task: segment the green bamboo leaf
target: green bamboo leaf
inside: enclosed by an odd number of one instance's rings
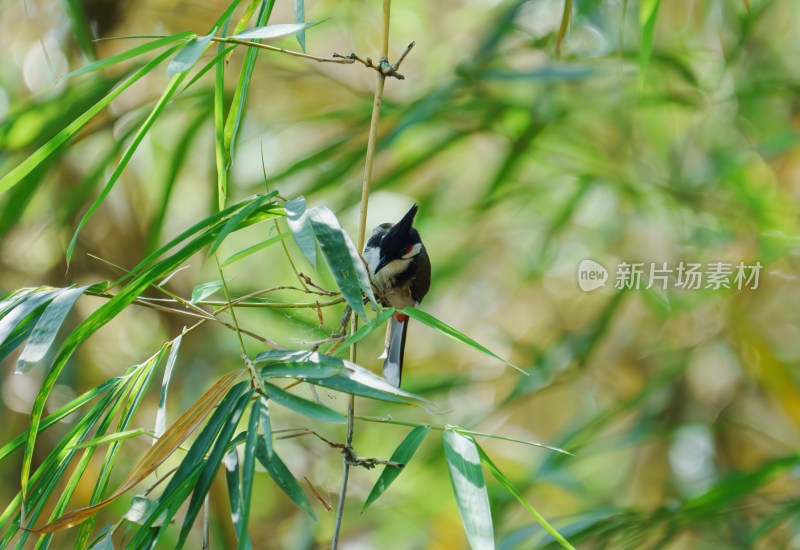
[[[312,518],[316,521],[316,517],[305,494],[290,471],[285,464],[276,453],[269,454],[263,437],[260,437],[256,443],[256,456],[259,461],[276,483],[289,497],[292,501]]]
[[[134,137],[102,191],[92,204],[81,220],[67,248],[66,260],[69,265],[77,238],[81,230],[110,192],[141,142],[155,121],[165,108],[185,77],[187,73],[180,73],[173,76],[170,82],[157,103]],[[174,50],[169,50],[170,55]]]
[[[219,246],[230,233],[236,230],[241,223],[254,211],[260,207],[264,202],[277,195],[277,190],[267,194],[257,196],[226,223],[218,235],[209,252],[209,256],[212,256]]]
[[[82,287],[64,289],[53,299],[37,322],[26,345],[17,362],[15,373],[23,373],[29,371],[35,364],[43,359],[50,348],[62,324],[75,302],[90,287],[87,285]]]
[[[404,439],[391,456],[390,461],[407,465],[410,460],[425,437],[430,430],[430,426],[418,426],[411,431]],[[367,498],[362,508],[362,513],[366,510],[368,506],[383,494],[389,486],[400,474],[405,469],[392,466],[385,466],[383,470]]]
[[[508,491],[515,498],[529,511],[548,533],[565,548],[571,550],[575,550],[573,546],[537,512],[517,490],[513,485],[502,473],[478,444],[472,440],[479,455],[481,462]]]
[[[190,303],[195,304],[203,300],[204,300],[218,291],[223,287],[223,281],[220,280],[199,284],[193,289]],[[233,279],[226,279],[224,283],[228,283]]]
[[[145,65],[113,90],[23,161],[0,180],[0,195],[18,183],[52,154],[91,119],[114,99],[143,76],[147,74],[176,51],[181,45],[175,45]]]
[[[159,403],[156,418],[154,432],[155,437],[154,442],[163,435],[166,430],[166,404],[168,389],[172,373],[184,332],[171,342],[169,354],[162,381]]]
[[[95,447],[140,436],[147,434],[147,431],[141,428],[114,433],[95,438],[85,442],[72,446],[73,449],[82,449]]]
[[[446,335],[502,362],[528,376],[528,373],[507,360],[503,359],[477,342],[450,326],[428,314],[416,308],[406,308],[400,311],[400,312],[433,328]]]
[[[226,61],[223,51],[223,44],[219,43],[215,66],[214,109],[215,141],[215,160],[217,172],[217,197],[219,210],[223,210],[227,195],[227,174],[228,168],[225,155],[224,130],[224,74],[226,66]],[[231,16],[229,15],[223,26],[222,33],[223,37],[227,34]]]
[[[3,343],[17,326],[32,313],[49,303],[63,290],[42,287],[34,292],[25,295],[25,297],[17,302],[14,308],[0,319],[0,343]]]
[[[209,45],[218,28],[215,27],[208,35],[193,38],[181,49],[173,60],[169,64],[167,68],[167,73],[170,78],[177,74],[185,72],[191,69],[197,62]]]
[[[325,21],[324,20],[314,22],[295,24],[280,24],[268,25],[247,30],[229,38],[240,40],[256,40],[254,39],[269,40],[274,39],[299,33],[307,29]]]
[[[469,543],[473,550],[494,549],[494,539],[491,513],[486,485],[476,444],[472,438],[462,435],[451,429],[446,429],[443,434],[445,457],[447,462],[455,497]]]
[[[316,269],[317,247],[313,229],[308,218],[305,197],[301,196],[299,198],[284,202],[284,207],[288,226],[299,248],[314,269]]]
[[[654,38],[654,31],[660,4],[660,0],[642,0],[640,4],[639,13],[639,18],[641,34],[641,38],[639,52],[639,79],[640,89],[644,84],[645,74],[651,57]]]
[[[251,78],[258,52],[258,48],[248,48],[231,104],[222,134],[222,152],[223,168],[226,173],[231,167],[234,157],[234,149],[240,126],[241,118],[244,112],[244,107],[247,97]],[[257,26],[265,26],[270,16],[276,0],[263,0],[257,19]],[[227,188],[224,194],[219,195],[219,207],[222,208],[226,200]],[[228,181],[226,175],[225,184]]]
[[[282,233],[265,240],[255,245],[249,247],[231,256],[222,263],[220,267],[224,267],[242,259],[254,253],[270,246],[282,240],[290,235],[292,233]]]
[[[248,425],[246,442],[244,452],[244,462],[242,470],[242,496],[241,531],[238,532],[238,543],[237,550],[244,550],[249,542],[249,538],[247,534],[252,497],[254,476],[255,474],[255,462],[257,455],[258,427],[258,423],[260,416],[260,408],[258,403],[254,403],[251,409]]]
[[[273,444],[274,444],[269,413],[269,400],[262,394],[259,399],[259,425],[263,434],[265,439],[265,443],[268,455],[273,454]]]
[[[98,533],[98,535],[91,544],[90,549],[93,550],[114,550],[114,547],[112,539],[112,534],[111,530],[114,525],[108,524]]]
[[[242,520],[241,516],[242,512],[241,485],[239,470],[238,451],[235,445],[226,453],[223,463],[225,467],[226,480],[228,488],[228,493],[231,512],[231,517],[238,538],[243,532],[246,539],[244,548],[247,550],[252,550],[252,546],[250,542],[246,527],[242,529]]]
[[[394,314],[395,310],[392,306],[382,311],[375,317],[360,327],[356,332],[352,334],[337,348],[336,353],[340,354],[350,346],[358,342],[381,326]]]
[[[267,363],[259,370],[263,378],[290,377],[339,391],[385,401],[410,404],[423,407],[435,407],[432,403],[421,397],[408,392],[388,383],[385,379],[350,361],[316,352],[284,350],[268,350],[257,355],[253,362],[257,365]]]
[[[294,0],[294,10],[295,24],[305,24],[304,4],[304,0]],[[297,32],[296,35],[297,39],[302,51],[304,54],[306,50],[305,37],[305,31],[304,29]]]
[[[363,321],[367,321],[366,311],[362,298],[362,291],[374,302],[371,285],[364,265],[346,233],[332,212],[326,207],[319,205],[307,211],[308,217],[323,256],[333,275],[338,287],[348,304]],[[366,281],[361,275],[363,271]]]
[[[300,397],[274,385],[264,382],[263,387],[269,398],[280,404],[312,419],[335,423],[344,423],[348,420],[338,412],[330,408],[315,402]]]
[[[184,31],[172,35],[163,37],[153,41],[142,44],[119,54],[111,57],[96,61],[75,71],[69,73],[59,78],[58,82],[82,74],[95,71],[119,63],[161,47],[183,40],[197,37],[196,33],[189,31]]]

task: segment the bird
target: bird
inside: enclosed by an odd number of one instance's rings
[[[364,248],[363,257],[368,267],[381,304],[385,307],[393,307],[398,310],[419,305],[429,290],[431,282],[431,263],[426,249],[417,230],[412,226],[419,206],[415,203],[397,224],[383,223],[374,228]],[[387,328],[386,345],[384,353],[383,376],[391,384],[399,388],[401,381],[403,360],[408,324],[408,316],[400,313],[394,313]]]

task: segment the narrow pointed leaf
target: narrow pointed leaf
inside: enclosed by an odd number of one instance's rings
[[[263,386],[270,399],[305,416],[318,420],[335,423],[344,423],[348,420],[343,415],[336,411],[319,403],[302,398],[283,389],[274,385],[264,382]]]
[[[268,456],[273,453],[273,439],[269,411],[269,401],[265,396],[261,395],[259,399],[259,425],[264,436]]]
[[[366,312],[362,298],[363,291],[371,298],[372,294],[371,284],[365,289],[363,280],[359,275],[359,271],[363,271],[368,281],[366,270],[348,237],[333,213],[326,207],[319,205],[307,211],[308,217],[321,250],[341,293],[355,313],[366,323]]]
[[[427,313],[415,308],[404,308],[401,312],[418,321],[456,340],[465,344],[510,366],[524,374],[528,375],[528,373],[507,360],[503,359],[477,342],[450,326]]]
[[[216,280],[198,285],[193,289],[190,303],[195,304],[209,297],[222,288],[223,284],[223,280]],[[226,279],[225,283],[231,282],[231,279]]]
[[[639,78],[640,88],[643,86],[646,72],[651,56],[654,38],[654,34],[657,17],[660,4],[660,0],[642,0],[639,7],[640,23],[640,27],[639,68]]]
[[[352,334],[337,348],[336,353],[339,354],[350,346],[358,342],[380,327],[392,316],[395,310],[392,306],[382,311],[375,317],[360,327],[356,332]]]
[[[238,537],[244,532],[246,538],[245,545],[245,550],[251,550],[252,546],[247,535],[247,529],[242,529],[242,512],[241,483],[239,469],[238,451],[236,446],[233,446],[226,454],[223,460],[228,490],[229,501],[231,512],[231,518]]]
[[[240,40],[252,40],[256,39],[267,40],[274,39],[298,33],[303,31],[324,21],[296,24],[281,24],[269,25],[247,30],[231,37]]]
[[[417,426],[404,439],[391,456],[390,461],[407,465],[410,460],[425,437],[430,430],[430,426]],[[383,494],[389,486],[400,474],[405,469],[392,466],[385,466],[381,474],[372,489],[363,506],[362,511],[366,510],[368,506]]]
[[[59,329],[75,302],[90,286],[66,289],[59,293],[47,307],[35,326],[27,343],[17,362],[16,373],[28,372],[36,363],[44,358],[54,341]]]
[[[304,0],[294,0],[294,10],[295,24],[305,24],[304,4]],[[305,33],[304,29],[297,32],[296,35],[297,39],[303,53],[305,53],[306,49],[305,38]]]
[[[229,234],[238,228],[238,226],[266,201],[278,194],[276,190],[270,193],[256,197],[252,202],[243,208],[234,216],[226,224],[219,233],[209,252],[209,256],[213,255],[219,246]]]
[[[258,403],[254,403],[251,408],[244,451],[244,462],[242,470],[242,507],[240,528],[242,529],[238,532],[238,550],[244,550],[249,542],[247,534],[252,497],[255,472],[255,462],[257,454],[258,427],[258,423],[260,412]]]
[[[21,300],[17,304],[12,310],[0,319],[0,343],[4,342],[16,327],[20,323],[29,315],[39,308],[52,301],[63,289],[51,289],[43,288],[35,292],[28,294]]]
[[[194,66],[210,44],[212,37],[216,34],[216,26],[208,35],[191,39],[178,53],[174,59],[168,64],[167,71],[168,76],[172,77],[177,74],[185,72],[189,70]]]
[[[482,448],[473,440],[483,466],[493,474],[493,475],[509,492],[515,498],[529,511],[548,533],[565,548],[571,550],[575,550],[571,544],[547,522],[545,518],[538,513],[517,490],[513,485],[502,473],[486,454]]]
[[[480,457],[474,439],[462,435],[451,429],[446,429],[443,435],[445,454],[455,497],[469,543],[473,550],[494,550],[494,540],[492,520],[487,489],[481,465]]]
[[[156,418],[154,432],[156,438],[160,438],[166,430],[166,405],[168,389],[172,373],[182,339],[183,332],[178,337],[173,340],[162,380],[159,402]]]
[[[316,517],[305,494],[295,478],[285,464],[276,453],[268,454],[265,442],[263,438],[259,438],[256,444],[256,456],[259,461],[276,483],[289,497],[292,501],[312,518],[316,520]]]
[[[172,35],[163,37],[137,46],[111,57],[96,61],[77,70],[69,73],[59,78],[59,82],[66,79],[82,74],[99,70],[106,67],[119,63],[161,47],[166,46],[185,39],[198,36],[190,31],[184,31]]]
[[[288,226],[299,248],[314,269],[316,269],[317,245],[313,230],[310,223],[308,216],[305,197],[301,196],[297,198],[283,203],[286,213]]]
[[[290,233],[282,233],[267,239],[255,245],[249,247],[231,256],[222,263],[220,267],[224,267],[242,259],[252,254],[270,246],[282,240],[290,235]]]

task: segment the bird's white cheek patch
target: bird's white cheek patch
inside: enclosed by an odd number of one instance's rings
[[[422,246],[421,243],[416,243],[408,248],[405,253],[402,257],[402,259],[409,259],[419,254]]]

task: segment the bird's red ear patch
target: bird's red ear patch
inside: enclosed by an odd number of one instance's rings
[[[403,254],[403,256],[409,255],[413,250],[415,245],[412,244],[407,248]]]

